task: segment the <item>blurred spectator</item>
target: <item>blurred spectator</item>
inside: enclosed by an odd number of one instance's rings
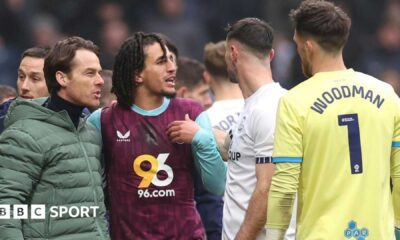
[[[128,32],[145,30],[164,33],[170,37],[180,50],[182,54],[202,61],[202,49],[206,42],[219,40],[225,37],[224,27],[228,23],[247,16],[258,17],[265,19],[273,24],[277,28],[276,35],[282,35],[276,39],[276,58],[272,63],[274,77],[286,87],[290,88],[303,80],[301,72],[296,70],[300,64],[298,58],[291,59],[292,46],[287,44],[287,40],[292,38],[291,25],[287,18],[288,12],[298,4],[300,0],[275,1],[269,0],[218,0],[151,0],[147,1],[133,0],[67,0],[59,1],[37,0],[2,0],[0,6],[0,83],[15,86],[14,75],[17,68],[20,52],[29,46],[49,46],[63,36],[78,35],[100,43],[104,49],[101,59],[105,68],[112,68],[114,49],[127,28]],[[380,65],[386,65],[387,58],[391,59],[398,52],[383,52],[379,54],[379,59],[375,61],[372,57],[377,56],[374,52],[378,45],[377,32],[382,26],[384,22],[394,23],[393,27],[399,28],[400,16],[400,1],[396,0],[366,1],[360,0],[334,0],[345,9],[352,18],[352,29],[349,40],[344,52],[344,57],[349,67],[362,70],[371,67],[373,72]]]
[[[400,96],[400,73],[398,70],[392,69],[387,69],[378,77],[385,82],[389,83],[394,89],[398,96]]]
[[[269,2],[273,2],[274,4],[278,4],[282,2],[286,2],[288,0],[282,1],[260,0],[249,0],[245,1],[241,0],[201,0],[201,14],[197,17],[205,23],[211,41],[217,41],[226,37],[224,30],[227,24],[227,23],[231,23],[241,18],[248,17],[256,17],[263,18],[265,14],[266,4]],[[288,15],[285,13],[285,17]]]
[[[2,36],[0,31],[0,83],[14,87],[16,87],[15,74],[16,70],[18,67],[18,52],[15,48],[10,45],[7,45]]]
[[[35,1],[19,0],[4,0],[0,2],[0,35],[3,35],[7,44],[14,47],[18,49],[22,49],[26,48],[31,45],[31,38],[32,40],[31,31],[31,22],[26,20],[28,19],[30,20],[37,11],[36,5],[37,5]]]
[[[116,95],[111,92],[112,86],[112,76],[113,72],[112,71],[107,69],[103,69],[103,70],[101,73],[101,75],[104,81],[104,84],[101,91],[100,106],[98,107],[104,107],[109,105],[114,101],[116,100]]]
[[[8,100],[15,98],[17,95],[16,89],[10,86],[6,85],[0,85],[0,104],[1,104]]]
[[[362,71],[365,71],[366,73],[376,77],[383,75],[386,70],[390,69],[395,71],[400,72],[400,22],[396,16],[399,15],[400,17],[400,8],[395,2],[391,2],[386,9],[385,17],[382,22],[375,35],[376,42],[371,46],[369,51],[363,54],[363,56],[361,59],[361,65]]]
[[[207,111],[211,123],[213,127],[225,132],[229,131],[237,121],[244,104],[243,96],[238,84],[231,81],[228,76],[227,65],[225,59],[226,45],[225,41],[221,41],[217,43],[208,43],[204,49],[204,59],[206,70],[204,76],[206,82],[210,84],[210,87],[215,97],[215,101],[211,107]]]
[[[143,30],[150,32],[159,32],[168,36],[177,47],[182,55],[197,59],[198,60],[202,59],[203,47],[209,38],[204,25],[200,18],[192,19],[185,15],[185,7],[186,0],[157,0],[157,11],[156,15],[148,16],[148,19],[144,23]]]
[[[101,36],[101,44],[100,42],[101,50],[100,59],[103,68],[112,69],[114,63],[114,59],[121,45],[125,39],[129,37],[130,31],[126,23],[121,20],[114,19],[105,23],[104,24],[100,32]]]
[[[297,0],[287,0],[283,1],[266,1],[264,14],[264,18],[268,20],[274,27],[279,33],[287,37],[292,37],[292,24],[287,20],[290,10],[295,8],[298,4],[301,1]]]
[[[197,60],[184,57],[180,57],[178,60],[178,68],[176,76],[176,81],[175,85],[176,91],[176,96],[184,98],[189,98],[193,99],[198,102],[202,105],[204,109],[208,109],[212,104],[212,100],[210,96],[210,87],[206,82],[204,78],[204,73],[205,69],[204,65],[197,61]]]
[[[98,20],[96,16],[96,11],[94,11],[100,2],[101,1],[95,0],[78,0],[80,1],[72,0],[53,1],[45,0],[34,0],[36,1],[41,12],[51,15],[56,18],[59,24],[61,32],[65,33],[70,36],[75,35],[83,37],[89,39],[97,41],[98,39],[97,35],[98,31]]]
[[[120,21],[124,19],[124,11],[122,6],[120,3],[113,1],[105,1],[100,4],[100,5],[97,11],[97,16],[100,21],[100,22],[105,23],[115,21]]]
[[[50,15],[37,15],[32,19],[33,33],[32,31],[33,37],[33,45],[40,47],[48,47],[52,46],[62,38],[57,20],[57,19],[53,17]]]
[[[360,39],[362,42],[362,38],[371,34],[375,32],[379,26],[379,23],[383,16],[387,15],[386,14],[384,9],[388,6],[389,2],[394,0],[365,1],[363,0],[336,0],[346,13],[347,12],[351,16],[352,22],[352,33],[350,37],[353,38],[355,37]],[[357,32],[357,35],[353,34]]]
[[[296,47],[291,40],[283,34],[275,33],[274,48],[276,53],[271,63],[273,75],[273,79],[281,84],[285,88],[290,88],[293,82],[292,71],[292,63],[296,56]]]
[[[100,74],[103,80],[104,80],[104,84],[101,89],[100,104],[98,107],[91,108],[86,112],[85,110],[85,114],[89,114],[93,112],[99,108],[105,107],[109,105],[114,101],[116,101],[116,97],[114,93],[112,93],[112,74],[113,74],[112,70],[107,69],[103,69],[101,73]]]

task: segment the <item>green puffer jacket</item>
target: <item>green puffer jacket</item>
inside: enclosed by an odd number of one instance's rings
[[[101,139],[94,126],[87,124],[85,119],[81,119],[77,130],[65,111],[55,112],[41,106],[45,99],[30,101],[17,99],[10,108],[5,121],[5,130],[0,136],[0,204],[11,205],[11,220],[0,219],[0,240],[36,239],[81,240],[109,239],[105,214],[104,197],[102,187],[102,169],[100,160],[101,150]],[[45,204],[45,219],[32,219],[30,209],[27,219],[14,219],[12,212],[12,207],[16,204],[27,204],[30,208],[31,204]],[[71,217],[77,214],[76,207],[82,210],[81,206],[98,207],[95,217],[92,210],[86,217]],[[71,212],[72,216],[67,215],[54,217],[55,212],[49,210],[62,206],[70,207],[75,206]]]

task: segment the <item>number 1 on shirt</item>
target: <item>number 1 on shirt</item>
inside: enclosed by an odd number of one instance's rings
[[[338,122],[339,126],[347,126],[348,132],[348,139],[350,155],[351,173],[354,174],[360,174],[363,172],[362,157],[361,147],[360,140],[360,133],[359,128],[358,115],[356,114],[346,114],[342,115],[338,115]]]

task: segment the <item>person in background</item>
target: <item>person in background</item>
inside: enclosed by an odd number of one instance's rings
[[[227,66],[225,61],[226,43],[224,40],[216,43],[209,42],[204,49],[204,58],[205,70],[204,77],[206,82],[209,83],[210,87],[215,99],[215,101],[211,107],[206,111],[213,127],[225,132],[228,132],[237,122],[241,111],[244,105],[244,101],[243,96],[238,84],[230,81],[227,70]]]
[[[0,85],[0,104],[1,104],[11,99],[13,99],[18,96],[17,95],[16,89],[10,86],[6,85]]]
[[[200,103],[204,109],[208,109],[212,104],[212,100],[210,96],[210,88],[204,78],[204,73],[205,69],[203,64],[196,60],[184,57],[180,57],[177,62],[178,70],[177,69],[176,89],[176,93],[177,97],[188,98],[192,99]]]
[[[23,98],[28,99],[43,97],[47,97],[49,94],[46,83],[43,71],[44,63],[44,59],[50,50],[46,48],[33,47],[28,49],[22,54],[21,59],[20,65],[18,69],[17,85],[18,95]]]
[[[20,98],[30,99],[42,97],[46,97],[49,95],[45,80],[43,71],[44,63],[44,59],[49,52],[48,48],[34,47],[26,50],[22,53],[21,58],[20,64],[18,69],[17,80],[17,92]],[[4,119],[9,108],[14,99],[9,99],[11,100],[6,101],[0,105],[0,134],[4,128]]]
[[[100,74],[103,80],[104,80],[104,84],[101,90],[100,105],[94,109],[90,109],[92,110],[89,112],[93,112],[98,108],[104,107],[109,105],[116,101],[116,97],[114,93],[112,91],[112,70],[105,69],[104,68]]]

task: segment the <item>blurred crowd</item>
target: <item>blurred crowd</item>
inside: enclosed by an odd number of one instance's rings
[[[206,42],[223,40],[225,35],[224,28],[230,23],[243,17],[258,17],[271,23],[275,30],[275,47],[276,57],[272,63],[275,82],[280,82],[282,86],[289,89],[305,79],[301,71],[300,64],[292,38],[293,32],[288,16],[289,10],[296,7],[301,0],[274,1],[270,0],[151,0],[142,1],[136,0],[103,1],[95,0],[66,0],[60,1],[38,0],[1,0],[0,5],[0,84],[15,87],[17,70],[21,53],[27,48],[34,46],[47,47],[67,36],[77,35],[92,40],[101,47],[101,64],[104,69],[112,69],[114,57],[123,41],[134,31],[159,32],[164,34],[178,47],[180,55],[202,60],[203,49]],[[349,14],[353,21],[349,43],[344,51],[346,66],[372,75],[392,84],[399,95],[400,86],[400,1],[396,0],[365,1],[359,0],[336,0]]]

